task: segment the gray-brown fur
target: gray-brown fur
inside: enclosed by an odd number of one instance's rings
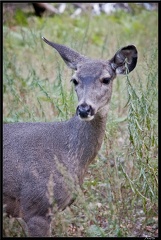
[[[62,122],[44,123],[24,123],[4,124],[3,141],[4,146],[3,157],[3,186],[4,204],[6,204],[6,212],[11,215],[16,217],[20,217],[26,222],[26,230],[29,236],[50,236],[50,224],[51,220],[50,215],[52,211],[52,205],[49,198],[48,184],[50,183],[49,179],[53,179],[52,186],[54,199],[59,209],[63,209],[73,202],[72,190],[67,183],[66,174],[70,176],[75,185],[79,184],[81,187],[87,167],[95,158],[101,146],[104,136],[109,104],[111,98],[113,81],[117,73],[126,74],[125,61],[130,71],[134,70],[137,60],[137,51],[135,46],[131,45],[119,50],[112,59],[107,61],[99,60],[93,60],[84,56],[65,46],[53,43],[43,38],[44,41],[56,49],[69,67],[76,70],[72,79],[75,87],[78,98],[78,106],[76,110],[76,114],[70,120]],[[61,165],[65,170],[65,174],[60,169]]]

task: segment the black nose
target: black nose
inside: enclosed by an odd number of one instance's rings
[[[90,105],[84,104],[82,104],[78,106],[77,109],[77,115],[78,115],[82,118],[87,118],[87,117],[92,115],[92,109]]]

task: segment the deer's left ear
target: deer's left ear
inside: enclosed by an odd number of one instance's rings
[[[134,69],[137,63],[137,50],[135,46],[133,45],[129,45],[125,47],[124,47],[117,51],[113,58],[110,60],[112,68],[116,71],[116,74],[126,74],[127,71],[130,72]]]

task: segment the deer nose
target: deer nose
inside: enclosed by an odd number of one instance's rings
[[[88,117],[93,115],[92,112],[92,107],[90,105],[84,104],[82,104],[78,106],[77,109],[77,115],[78,115],[82,118],[88,118]]]

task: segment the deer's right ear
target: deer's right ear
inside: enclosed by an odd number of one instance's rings
[[[137,63],[137,50],[135,46],[133,45],[129,45],[125,47],[124,47],[117,51],[113,58],[110,60],[112,68],[116,71],[116,74],[126,74],[127,72],[131,72],[135,67]]]
[[[82,55],[70,48],[66,47],[66,46],[55,43],[49,41],[43,37],[41,38],[49,45],[56,49],[60,55],[67,65],[69,67],[75,70],[77,70],[77,66],[78,64],[88,58],[86,58],[86,57]]]

